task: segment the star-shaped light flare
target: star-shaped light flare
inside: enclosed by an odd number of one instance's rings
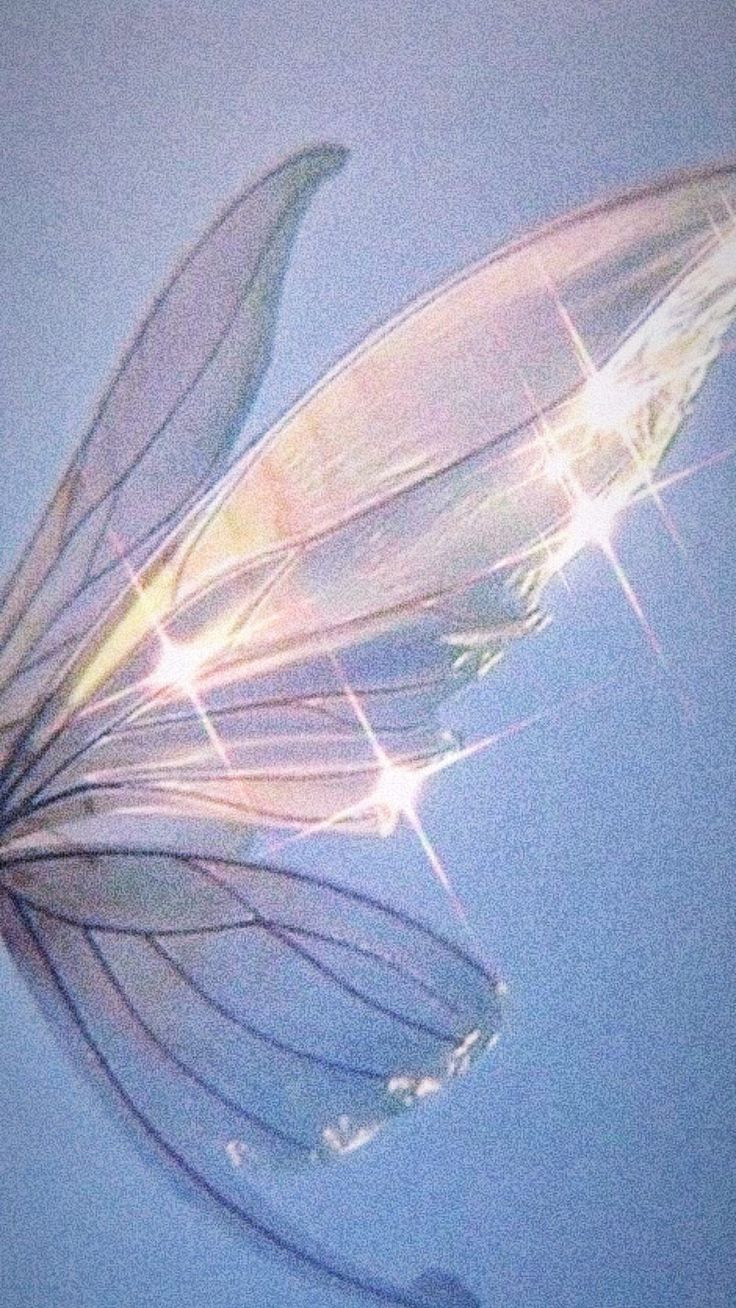
[[[143,692],[145,699],[124,716],[130,722],[150,709],[150,691],[156,697],[172,693],[182,694],[189,699],[201,723],[205,734],[228,774],[232,774],[233,768],[223,742],[213,724],[200,695],[197,684],[198,675],[213,652],[209,645],[193,642],[188,644],[172,641],[154,612],[148,615],[149,629],[156,634],[160,648],[159,661],[149,675],[135,689]],[[137,593],[145,602],[146,594],[140,578],[130,562],[122,542],[113,534],[113,543]],[[107,697],[108,704],[115,697]]]
[[[334,829],[344,822],[368,813],[379,813],[379,833],[385,836],[392,834],[403,819],[414,831],[432,873],[447,896],[458,919],[481,953],[483,944],[477,940],[466,909],[456,890],[444,864],[428,835],[416,808],[424,783],[432,777],[478,755],[540,723],[560,714],[564,709],[584,699],[612,680],[610,676],[594,684],[587,685],[549,708],[533,713],[467,745],[452,749],[422,764],[397,763],[389,756],[378,738],[359,697],[346,678],[336,656],[331,653],[330,659],[341,678],[344,693],[379,765],[378,779],[372,791],[365,797],[271,846],[271,852]]]

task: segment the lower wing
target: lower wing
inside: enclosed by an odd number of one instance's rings
[[[372,1138],[391,1116],[433,1094],[467,1069],[496,1036],[499,1020],[499,982],[456,945],[399,911],[324,878],[231,859],[104,847],[17,853],[0,868],[0,925],[14,960],[79,1063],[96,1080],[145,1151],[164,1162],[177,1179],[268,1251],[282,1254],[360,1297],[413,1308],[449,1302],[431,1290],[432,1277],[416,1290],[394,1289],[331,1260],[282,1228],[251,1187],[260,1166],[301,1164],[348,1154]]]

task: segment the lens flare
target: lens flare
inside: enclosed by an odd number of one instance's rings
[[[197,677],[207,657],[207,652],[195,644],[187,645],[174,642],[163,636],[160,659],[151,676],[151,681],[156,688],[166,690],[170,689],[182,691],[190,696],[196,685]]]
[[[423,775],[421,771],[387,762],[383,767],[377,784],[371,797],[371,802],[379,810],[379,828],[382,834],[390,834],[395,828],[401,817],[414,812],[414,808],[422,785]]]
[[[610,499],[602,496],[592,497],[581,495],[576,501],[569,529],[571,547],[576,551],[590,545],[595,545],[605,550],[609,547],[614,520],[620,506]]]

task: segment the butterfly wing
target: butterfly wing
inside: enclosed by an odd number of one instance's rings
[[[31,713],[90,628],[129,581],[130,574],[180,518],[185,509],[222,470],[270,360],[282,282],[298,225],[317,186],[343,163],[346,151],[327,145],[295,155],[235,198],[186,256],[153,303],[125,353],[34,537],[5,588],[0,616],[0,718],[10,739],[13,722]]]
[[[126,512],[138,523],[120,549],[134,578],[120,596],[120,572],[89,636],[31,653],[33,626],[22,625],[13,657],[44,668],[4,774],[4,803],[10,833],[39,844],[42,825],[98,811],[133,809],[278,824],[376,815],[367,803],[384,753],[415,763],[443,745],[434,719],[443,697],[533,626],[542,585],[580,544],[572,528],[576,497],[629,496],[644,486],[678,427],[736,309],[733,169],[715,169],[650,188],[566,219],[501,252],[418,305],[346,362],[157,541],[200,483],[195,476],[162,516],[145,509],[118,496],[118,474],[103,478],[96,530],[75,560],[86,511],[74,508],[73,474],[10,593],[16,606],[50,603],[45,571],[61,541],[56,585],[77,604]],[[195,825],[185,819],[178,850],[114,846],[5,849],[2,876],[3,932],[29,981],[140,1137],[190,1186],[263,1244],[325,1272],[325,1261],[280,1231],[253,1196],[244,1201],[240,1173],[263,1162],[350,1152],[394,1110],[421,1098],[464,1069],[496,1032],[498,989],[493,977],[427,928],[317,875],[301,875],[197,851]],[[410,1307],[469,1296],[451,1279],[432,1276],[411,1291],[394,1291],[336,1267],[343,1288]],[[207,368],[190,392],[207,405]]]
[[[148,1153],[166,1162],[177,1178],[266,1249],[299,1258],[305,1270],[329,1272],[350,1289],[386,1302],[417,1306],[432,1301],[355,1276],[282,1231],[247,1183],[264,1163],[295,1164],[349,1153],[374,1135],[386,1119],[463,1072],[491,1041],[498,1027],[498,988],[495,978],[450,942],[403,914],[325,878],[229,859],[109,847],[19,854],[5,862],[0,878],[0,924],[11,951],[50,1018]]]
[[[380,822],[380,804],[371,802],[386,755],[415,767],[449,745],[437,724],[437,706],[454,687],[488,668],[513,639],[535,628],[542,587],[586,541],[577,524],[577,508],[602,503],[613,511],[647,488],[736,312],[736,171],[726,166],[670,179],[562,219],[482,262],[402,315],[335,370],[189,513],[138,575],[70,667],[53,704],[53,729],[44,721],[34,741],[31,775],[15,782],[24,817],[72,812],[81,792],[96,809],[131,807],[263,825]]]

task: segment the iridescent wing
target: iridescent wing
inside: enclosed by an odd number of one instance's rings
[[[725,168],[677,178],[562,220],[492,257],[417,305],[345,362],[198,501],[206,465],[157,509],[152,474],[136,478],[169,411],[148,408],[170,373],[171,355],[146,354],[139,426],[131,390],[138,454],[104,477],[81,510],[74,470],[10,590],[5,666],[6,759],[1,788],[7,845],[2,858],[4,930],[23,969],[144,1138],[180,1175],[272,1248],[300,1252],[238,1187],[244,1163],[345,1151],[362,1142],[393,1107],[421,1098],[464,1067],[494,1036],[497,1018],[496,981],[449,943],[375,901],[357,897],[322,879],[213,855],[192,817],[250,825],[368,824],[381,820],[380,777],[387,759],[418,767],[448,744],[437,724],[437,708],[451,689],[488,668],[510,642],[535,626],[541,589],[583,541],[581,510],[617,508],[647,483],[680,423],[736,310],[735,170]],[[464,1295],[450,1278],[402,1293],[336,1270],[343,1286],[388,1302],[416,1305]],[[176,848],[151,849],[144,821],[124,847],[109,837],[125,813],[168,814],[179,821]],[[189,370],[181,402],[209,414],[209,370]],[[75,826],[96,814],[98,845],[74,843]],[[177,464],[178,446],[160,446],[165,469]],[[306,1250],[302,1261],[318,1269],[324,1260]],[[229,368],[227,394],[241,393]]]
[[[0,622],[0,760],[14,738],[14,723],[35,711],[91,627],[130,583],[130,569],[140,566],[185,511],[223,470],[270,359],[282,282],[298,224],[317,186],[344,163],[345,151],[327,146],[300,152],[237,196],[184,258],[135,333],[31,542],[3,590]]]
[[[510,641],[534,628],[544,584],[595,532],[595,513],[610,515],[647,486],[716,353],[736,307],[736,173],[726,166],[674,178],[562,219],[480,263],[406,312],[337,368],[187,513],[74,655],[28,735],[28,758],[15,766],[14,799],[24,823],[73,818],[82,793],[90,810],[136,809],[254,824],[303,826],[338,819],[347,827],[380,823],[385,814],[374,797],[385,758],[419,768],[435,753],[452,747],[437,725],[437,706],[454,687],[490,667]]]
[[[498,984],[492,975],[432,930],[356,891],[349,891],[323,877],[211,856],[109,847],[10,854],[0,870],[0,928],[23,975],[84,1069],[95,1077],[146,1152],[167,1164],[175,1176],[265,1249],[299,1259],[305,1270],[333,1277],[346,1292],[414,1308],[451,1301],[422,1289],[402,1291],[355,1273],[290,1235],[247,1184],[264,1164],[290,1165],[348,1154],[372,1138],[385,1120],[460,1075],[489,1044],[498,1027]]]

